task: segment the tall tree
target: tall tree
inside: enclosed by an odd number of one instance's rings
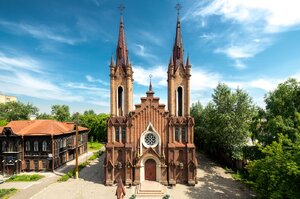
[[[17,120],[28,120],[31,114],[32,115],[36,115],[38,112],[38,108],[34,106],[31,104],[25,104],[21,102],[11,102],[4,104],[0,104],[0,119],[3,119],[8,121]]]
[[[300,111],[300,83],[295,79],[289,79],[285,82],[279,84],[275,90],[268,93],[265,98],[266,106],[266,112],[263,114],[261,114],[261,118],[258,124],[257,129],[257,139],[265,146],[272,143],[278,139],[278,134],[281,133],[285,135],[288,135],[291,140],[295,139],[297,133],[299,133],[297,115]]]
[[[246,144],[251,135],[250,130],[250,125],[253,118],[255,114],[255,110],[250,97],[244,90],[238,88],[233,93],[231,90],[226,84],[219,84],[214,91],[212,96],[213,100],[206,107],[203,111],[203,117],[204,119],[203,124],[202,137],[201,138],[206,146],[211,152],[222,151],[227,153],[231,156],[236,159],[241,159],[243,154],[243,148]]]
[[[70,115],[70,113],[69,106],[65,105],[54,105],[51,107],[52,111],[51,112],[54,117],[56,120],[64,122],[65,121],[69,121],[71,120]]]

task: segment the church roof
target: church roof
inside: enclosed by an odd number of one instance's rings
[[[53,120],[20,120],[18,121],[12,121],[5,126],[0,128],[0,133],[3,134],[3,130],[6,128],[10,128],[14,134],[21,136],[26,136],[31,135],[29,136],[52,135],[60,135],[64,134],[73,133],[75,129],[75,124],[70,122],[61,122]],[[83,127],[79,126],[78,129],[80,131],[87,131],[90,129]]]

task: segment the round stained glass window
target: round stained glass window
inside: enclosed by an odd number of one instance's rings
[[[149,133],[145,135],[145,143],[150,146],[152,146],[156,143],[156,139],[155,135],[151,134],[153,133]]]

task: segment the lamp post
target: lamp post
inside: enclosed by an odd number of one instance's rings
[[[75,124],[76,128],[76,150],[75,148],[76,152],[76,163],[75,168],[76,174],[75,172],[76,176],[76,179],[78,179],[78,124],[77,120]]]

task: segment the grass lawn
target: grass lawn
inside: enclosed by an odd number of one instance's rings
[[[0,189],[0,198],[2,199],[6,199],[13,195],[13,194],[17,192],[17,189],[13,188],[9,189]]]
[[[6,180],[5,182],[12,182],[27,181],[37,181],[44,177],[46,176],[44,176],[39,174],[35,174],[31,175],[24,174],[22,175],[15,175]]]
[[[91,151],[100,150],[102,148],[103,144],[98,142],[88,142],[88,150]]]

